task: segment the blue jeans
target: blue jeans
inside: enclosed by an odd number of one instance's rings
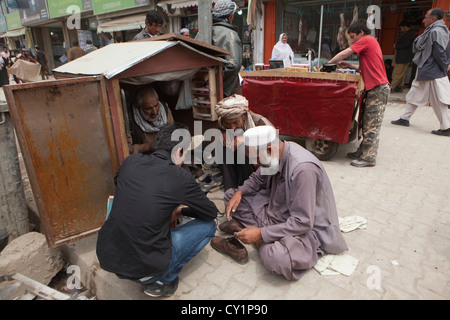
[[[175,280],[182,269],[198,252],[206,246],[212,237],[214,237],[216,230],[216,224],[214,220],[210,221],[206,221],[195,219],[171,230],[172,240],[172,253],[170,262],[167,270],[163,273],[155,276],[145,281],[136,281],[142,284],[149,284],[158,281],[167,284]]]

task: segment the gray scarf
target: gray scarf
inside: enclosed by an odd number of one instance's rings
[[[415,55],[413,61],[420,69],[430,56],[432,52],[432,46],[434,41],[444,48],[446,48],[449,40],[449,32],[443,20],[438,20],[426,28],[422,35],[418,36],[415,40],[413,46],[413,50],[415,51]]]
[[[167,114],[165,110],[165,108],[161,102],[159,102],[159,110],[157,118],[153,121],[143,118],[145,117],[142,113],[140,108],[133,107],[134,121],[135,119],[136,124],[140,127],[142,131],[149,133],[151,133],[158,132],[161,127],[166,124],[167,124]]]

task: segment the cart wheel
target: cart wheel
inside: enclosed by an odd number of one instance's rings
[[[337,152],[338,146],[338,142],[317,139],[311,138],[307,138],[306,141],[306,149],[308,150],[316,156],[319,160],[323,161],[330,160]]]

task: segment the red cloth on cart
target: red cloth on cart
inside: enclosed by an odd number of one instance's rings
[[[334,141],[340,143],[347,143],[355,104],[355,93],[357,86],[357,82],[348,81],[287,77],[257,77],[245,76],[242,86],[242,92],[249,102],[249,110],[262,115],[271,121],[281,134]]]

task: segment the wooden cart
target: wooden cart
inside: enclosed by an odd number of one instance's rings
[[[262,71],[245,71],[240,73],[243,78],[242,90],[243,94],[249,101],[249,107],[253,112],[258,113],[268,118],[279,131],[281,135],[305,138],[306,148],[322,160],[329,160],[336,154],[339,143],[347,143],[356,138],[358,128],[356,118],[360,103],[360,95],[364,87],[362,78],[358,75],[338,73],[298,72],[281,69],[273,69]]]

